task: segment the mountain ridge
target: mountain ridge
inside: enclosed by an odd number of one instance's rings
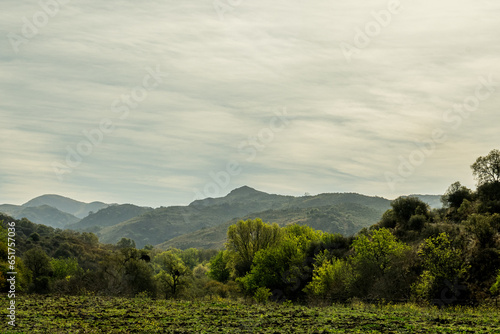
[[[89,212],[95,212],[110,205],[105,203],[96,201],[89,203],[79,201],[66,197],[60,195],[52,194],[46,194],[34,198],[25,203],[20,206],[25,207],[38,207],[42,205],[48,205],[55,208],[59,210],[73,215],[81,219],[88,216]]]

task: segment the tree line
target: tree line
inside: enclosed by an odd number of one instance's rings
[[[96,294],[122,296],[147,296],[157,298],[252,298],[261,303],[268,300],[313,303],[345,302],[354,298],[370,301],[410,301],[443,305],[479,303],[497,296],[500,292],[500,151],[494,149],[487,156],[479,157],[471,167],[478,184],[474,191],[457,182],[451,185],[442,197],[443,208],[431,210],[427,204],[415,197],[400,197],[391,202],[391,208],[385,212],[378,223],[351,236],[323,232],[307,226],[292,224],[282,227],[258,219],[241,221],[228,228],[225,248],[221,250],[176,249],[160,250],[150,245],[136,250],[134,240],[123,238],[115,245],[102,245],[94,234],[55,229],[0,215],[3,222],[0,231],[0,288],[6,292],[8,288],[4,278],[8,271],[6,235],[6,223],[16,222],[16,268],[18,273],[17,290],[27,293]]]

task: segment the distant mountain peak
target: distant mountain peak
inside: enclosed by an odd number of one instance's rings
[[[109,205],[101,202],[97,202],[87,203],[79,201],[66,197],[60,195],[50,194],[45,194],[37,197],[23,204],[22,207],[38,207],[43,205],[47,205],[80,218],[84,218],[88,215],[90,211],[95,212]]]
[[[228,195],[229,196],[243,196],[255,194],[262,194],[263,192],[258,191],[255,189],[245,185],[239,188],[237,188],[231,191]]]

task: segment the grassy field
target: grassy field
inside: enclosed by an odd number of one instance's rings
[[[442,309],[417,307],[413,305],[396,305],[374,306],[359,303],[347,306],[313,307],[270,303],[266,305],[253,305],[224,300],[191,302],[185,301],[154,300],[143,298],[132,299],[88,296],[82,297],[37,296],[21,296],[16,299],[16,326],[14,330],[7,323],[7,297],[3,298],[4,302],[0,312],[2,320],[1,333],[500,333],[500,309],[482,307],[477,309],[467,308]]]

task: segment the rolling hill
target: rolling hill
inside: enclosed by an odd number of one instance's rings
[[[206,228],[174,238],[156,246],[160,249],[176,248],[181,249],[193,248],[216,249],[221,249],[226,241],[227,228],[241,219],[245,220],[259,218],[268,223],[276,223],[280,226],[284,226],[295,223],[301,225],[306,225],[319,230],[332,233],[339,233],[345,235],[353,235],[365,227],[369,227],[377,222],[384,211],[372,208],[361,204],[353,203],[342,203],[338,204],[308,208],[293,208],[277,210],[269,210],[257,213],[253,213],[244,217],[232,219],[224,223],[211,228]]]
[[[68,213],[79,218],[83,218],[89,215],[89,212],[96,212],[103,208],[104,208],[110,205],[100,202],[85,203],[78,201],[65,197],[58,195],[42,195],[31,200],[22,205],[24,207],[38,207],[43,205],[47,205],[57,209],[63,212]]]
[[[53,227],[56,228],[66,228],[67,225],[77,223],[80,219],[68,213],[59,210],[53,207],[46,205],[42,205],[35,207],[28,207],[5,204],[0,206],[0,211],[17,219],[26,218],[35,223]]]
[[[90,229],[95,228],[96,231],[104,227],[112,226],[128,220],[154,209],[147,207],[141,207],[130,204],[124,204],[120,205],[111,205],[87,216],[74,224],[68,225],[67,228],[78,230]]]
[[[57,195],[44,195],[33,199],[21,206],[5,204],[0,206],[0,211],[19,219],[25,217],[34,222],[58,228],[66,228],[95,232],[102,243],[116,243],[123,237],[131,238],[136,242],[137,248],[141,248],[147,244],[156,245],[161,248],[175,247],[180,248],[198,247],[203,248],[219,248],[224,243],[227,227],[241,219],[249,219],[260,218],[267,222],[275,222],[282,226],[291,223],[305,224],[324,231],[350,235],[377,222],[385,211],[390,208],[390,200],[381,197],[367,196],[354,193],[328,193],[311,196],[296,197],[265,193],[246,186],[232,190],[226,197],[196,200],[187,206],[160,207],[155,209],[127,204],[116,204],[110,205],[100,202],[85,203]],[[420,198],[432,207],[440,207],[440,195],[412,195]]]
[[[352,234],[358,231],[363,227],[376,223],[383,212],[390,207],[390,201],[380,197],[372,197],[351,193],[322,194],[314,196],[295,197],[270,194],[245,186],[234,190],[224,197],[220,198],[211,198],[195,201],[187,206],[178,206],[154,209],[131,219],[113,226],[106,227],[98,232],[99,239],[106,243],[115,243],[123,237],[134,239],[138,248],[147,244],[156,245],[161,244],[173,238],[204,229],[209,229],[225,223],[231,220],[253,215],[265,219],[281,219],[288,222],[306,220],[307,209],[318,208],[317,217],[310,216],[307,220],[311,225],[315,222],[325,227],[329,221],[335,221],[335,231]],[[350,205],[352,209],[347,210],[346,205]],[[356,212],[366,212],[365,216]],[[336,206],[328,211],[327,207]],[[321,219],[321,214],[328,218]],[[267,212],[265,217],[262,212]],[[333,220],[333,216],[339,217]],[[218,238],[215,242],[221,242]]]

